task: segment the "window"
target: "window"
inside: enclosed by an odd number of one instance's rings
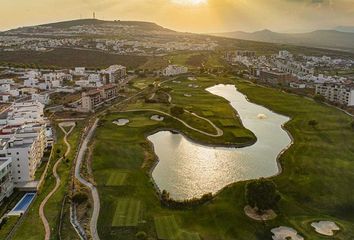
[[[19,175],[21,172],[22,171],[18,171]]]
[[[15,153],[18,155],[19,155],[19,152]]]
[[[21,178],[22,177],[18,177],[19,181]]]
[[[20,167],[19,163],[17,166]]]

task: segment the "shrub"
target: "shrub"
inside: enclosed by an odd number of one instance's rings
[[[315,127],[319,124],[318,123],[316,120],[310,120],[308,123],[310,126]]]
[[[147,234],[145,232],[141,231],[137,233],[136,234],[136,238],[140,240],[146,240],[147,238]]]
[[[325,101],[325,97],[321,95],[318,94],[314,96],[314,100],[318,102],[324,102]]]
[[[183,108],[178,106],[175,106],[171,108],[170,111],[173,116],[177,116],[182,114],[184,113],[184,109]]]
[[[88,199],[88,197],[86,193],[82,192],[77,192],[79,193],[75,193],[72,198],[72,201],[77,204],[82,204],[82,203],[87,201]]]

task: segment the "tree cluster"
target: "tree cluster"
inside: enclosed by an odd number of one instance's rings
[[[200,198],[194,198],[186,200],[180,201],[175,200],[171,198],[169,193],[165,190],[163,190],[161,196],[161,201],[164,206],[175,209],[181,209],[185,208],[198,206],[203,204],[212,200],[213,196],[212,193],[205,194]]]

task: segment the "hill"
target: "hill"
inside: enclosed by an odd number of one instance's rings
[[[151,22],[135,21],[122,21],[118,20],[112,21],[108,21],[96,19],[80,19],[74,20],[38,25],[39,26],[32,26],[22,27],[3,32],[1,34],[10,35],[31,35],[33,34],[39,36],[43,35],[46,36],[50,35],[57,36],[67,36],[90,35],[102,35],[117,34],[128,33],[133,30],[136,34],[155,32],[171,34],[171,33],[175,33],[174,31],[163,27]]]
[[[342,50],[354,52],[354,33],[348,32],[343,32],[335,30],[320,30],[307,33],[281,33],[273,32],[269,30],[264,30],[250,33],[239,31],[223,33],[217,33],[213,35],[226,37],[247,40],[257,41],[264,42],[285,44],[289,44],[312,47],[317,47],[329,49]]]

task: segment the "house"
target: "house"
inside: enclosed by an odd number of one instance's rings
[[[41,103],[44,105],[48,105],[50,103],[50,99],[49,94],[32,94],[31,96],[31,100],[40,102]]]
[[[173,65],[169,65],[169,66],[165,68],[162,72],[163,76],[174,76],[187,73],[188,72],[188,68],[183,66]]]

